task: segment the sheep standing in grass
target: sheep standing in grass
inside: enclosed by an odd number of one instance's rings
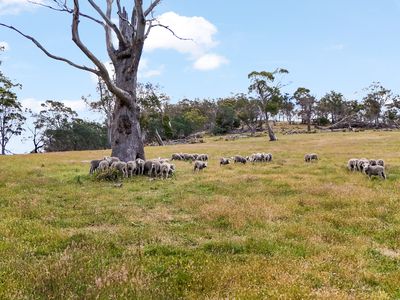
[[[194,168],[193,172],[197,171],[195,170],[199,171],[207,167],[207,162],[203,162],[203,161],[196,160],[194,163]]]
[[[197,156],[197,160],[204,161],[208,161],[208,155],[206,154],[200,154]]]
[[[348,169],[351,171],[356,171],[357,169],[357,167],[358,159],[352,158],[354,159],[350,159],[347,164]]]
[[[271,153],[268,153],[264,154],[265,159],[267,162],[271,162],[272,160],[272,154]]]
[[[89,174],[91,175],[98,169],[99,165],[99,163],[103,160],[92,160],[90,163],[90,169]]]
[[[227,158],[221,157],[220,160],[220,167],[222,165],[226,165],[230,164],[230,160]]]
[[[386,179],[385,168],[379,165],[372,166],[374,165],[367,165],[364,170],[365,174],[371,179],[371,176],[378,176],[381,178],[385,180]]]
[[[125,164],[127,164],[127,167],[128,177],[132,177],[134,173],[135,175],[137,170],[137,165],[136,161],[129,161]]]
[[[312,162],[314,160],[318,160],[318,155],[314,153],[309,153],[311,154],[305,154],[304,158],[305,162]]]
[[[127,164],[127,163],[120,161],[116,161],[111,164],[111,168],[120,171],[122,173],[123,177],[128,177]]]
[[[98,168],[98,171],[99,169],[102,173],[103,172],[108,169],[109,169],[110,165],[109,166],[109,161],[105,160],[101,160],[103,161],[100,161]]]
[[[134,161],[136,161],[136,173],[139,175],[143,175],[144,171],[144,167],[145,161],[143,159],[139,158],[138,158]]]
[[[109,157],[107,156],[102,159],[108,161],[110,167],[112,164],[112,163],[117,162],[121,161],[120,160],[118,157]]]
[[[156,177],[160,174],[161,164],[158,160],[146,160],[144,164],[144,169],[143,174],[152,177]]]
[[[168,163],[162,163],[160,169],[160,176],[165,179],[172,176],[175,171],[175,165]]]
[[[247,161],[245,157],[238,155],[234,155],[236,156],[232,157],[232,159],[234,162],[235,163],[239,163],[246,164]]]
[[[385,165],[384,160],[383,159],[379,159],[375,162],[377,162],[377,165],[384,167]]]
[[[173,155],[172,153],[171,160],[171,161],[174,160],[183,160],[183,159],[182,155],[178,153],[174,153]]]
[[[358,160],[357,165],[357,170],[361,172],[363,172],[365,167],[368,165],[369,165],[369,160],[365,158],[362,158]]]

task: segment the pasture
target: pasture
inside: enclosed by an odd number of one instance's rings
[[[147,177],[126,178],[120,188],[109,182],[95,182],[88,174],[90,160],[109,155],[109,151],[68,152],[0,157],[0,299],[136,299],[260,298],[381,299],[400,298],[400,132],[371,132],[353,133],[323,133],[308,135],[278,136],[279,142],[268,142],[265,136],[227,141],[209,136],[204,144],[146,147],[146,158],[170,157],[173,152],[208,153],[210,158],[207,168],[193,175],[191,163],[177,161],[175,178],[166,180],[151,180]],[[388,180],[372,179],[361,173],[350,173],[346,168],[347,159],[355,157],[383,158],[387,165]],[[272,152],[272,163],[240,164],[219,167],[219,157],[237,154],[248,155],[255,152]],[[317,152],[320,158],[318,162],[304,163],[304,153]]]

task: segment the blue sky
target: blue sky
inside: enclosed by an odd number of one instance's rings
[[[289,69],[287,92],[292,92],[299,86],[308,87],[318,98],[331,90],[341,92],[348,98],[360,98],[360,91],[374,81],[380,81],[386,87],[400,94],[400,38],[400,0],[278,0],[250,0],[245,3],[241,1],[215,0],[163,0],[155,13],[181,36],[191,38],[195,41],[180,41],[175,39],[165,30],[151,33],[143,55],[139,77],[140,81],[149,81],[160,84],[173,102],[186,98],[214,98],[228,96],[232,93],[246,92],[249,84],[247,74],[252,71],[273,70],[278,67]],[[80,99],[82,95],[95,95],[95,83],[89,73],[75,69],[64,63],[52,60],[46,56],[30,42],[11,30],[0,27],[0,43],[6,46],[6,50],[0,57],[2,71],[9,77],[23,85],[22,90],[18,91],[19,100],[26,105],[34,108],[47,99],[63,101],[74,108],[84,117],[95,119],[100,117],[88,112]],[[77,62],[91,65],[72,43],[70,33],[70,16],[27,4],[24,0],[0,0],[0,22],[10,24],[35,37],[54,54],[67,57]],[[81,21],[82,38],[104,62],[108,61],[104,48],[104,34],[100,27]],[[18,136],[13,142],[11,150],[21,152],[30,150],[29,143],[20,143]]]

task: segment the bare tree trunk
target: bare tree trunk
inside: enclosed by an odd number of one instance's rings
[[[164,146],[164,143],[158,131],[158,129],[156,129],[155,134],[157,142],[160,146]]]
[[[118,157],[123,161],[133,160],[137,158],[145,159],[144,151],[144,147],[141,135],[141,130],[139,122],[139,113],[117,102],[114,113],[114,121],[112,125],[112,141],[111,145],[112,149],[112,156]]]
[[[276,135],[275,134],[270,124],[268,116],[266,116],[266,124],[267,128],[270,141],[277,141]]]

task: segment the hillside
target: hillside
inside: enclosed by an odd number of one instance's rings
[[[0,290],[0,299],[43,298],[55,299],[166,298],[264,298],[268,297],[344,299],[348,298],[391,299],[400,297],[400,132],[370,132],[279,136],[279,142],[267,142],[266,136],[226,141],[211,137],[204,144],[146,147],[147,158],[168,157],[174,152],[207,153],[211,156],[208,169],[193,175],[191,163],[178,161],[176,178],[168,180],[151,180],[141,177],[125,180],[120,188],[109,182],[95,182],[88,176],[89,160],[109,155],[110,151],[88,151],[24,155],[0,157]],[[387,164],[388,180],[370,179],[360,173],[350,173],[346,168],[347,159],[355,157],[383,158]],[[273,162],[219,167],[218,157],[237,154],[248,155],[255,152],[272,152]],[[303,155],[314,151],[321,157],[317,163],[304,164]]]

